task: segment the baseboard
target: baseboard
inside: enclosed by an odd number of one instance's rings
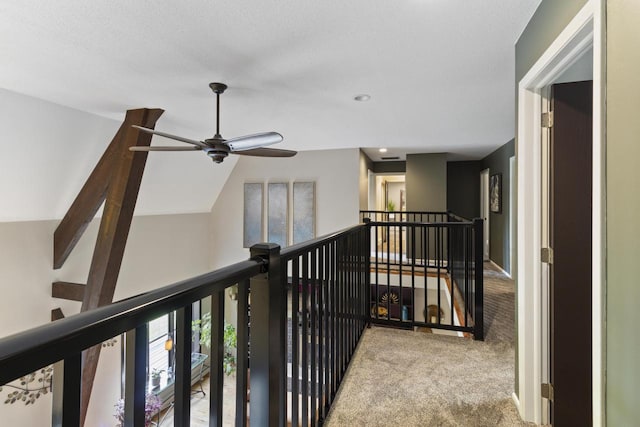
[[[510,274],[497,264],[492,260],[490,258],[488,261],[496,268],[510,279],[512,278],[511,274]]]
[[[513,392],[511,396],[519,415],[522,420],[522,414],[519,399],[515,392]]]

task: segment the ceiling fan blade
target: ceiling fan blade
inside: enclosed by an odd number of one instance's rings
[[[260,148],[254,148],[256,149],[251,149],[239,151],[233,151],[232,154],[252,156],[267,157],[292,157],[296,155],[298,151],[280,149]]]
[[[131,151],[138,151],[142,152],[157,151],[196,151],[203,150],[198,146],[181,146],[177,147],[169,146],[133,146],[128,148]]]
[[[208,148],[208,146],[202,142],[170,134],[143,127],[136,125],[132,125],[132,127],[142,131],[148,133],[183,142],[197,146],[201,148]]]
[[[229,139],[224,142],[230,147],[231,152],[236,152],[248,150],[275,144],[281,142],[283,139],[282,135],[276,132],[267,132],[263,133],[255,134]]]

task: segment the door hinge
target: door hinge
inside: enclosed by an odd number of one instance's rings
[[[543,383],[541,386],[541,393],[542,397],[548,399],[549,401],[553,402],[554,398],[554,393],[553,384]]]
[[[541,126],[544,128],[552,128],[553,126],[553,121],[554,117],[553,116],[553,112],[551,111],[552,112],[547,112],[542,114]]]
[[[550,246],[546,248],[542,248],[541,251],[541,258],[543,263],[549,264],[553,264],[553,250]]]

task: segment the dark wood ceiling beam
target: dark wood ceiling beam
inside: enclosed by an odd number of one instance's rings
[[[52,283],[52,297],[64,299],[74,301],[78,301],[82,302],[84,298],[85,291],[86,285],[82,284],[58,281]]]
[[[117,143],[118,148],[114,153],[114,159],[111,164],[112,170],[106,195],[105,206],[94,251],[81,310],[86,311],[109,304],[112,302],[130,228],[147,157],[147,152],[132,152],[127,149],[131,146],[150,146],[151,135],[134,129],[130,125],[137,125],[153,129],[156,122],[164,111],[159,109],[128,110],[123,126],[120,139]],[[83,361],[81,411],[82,425],[84,423],[97,367],[101,346],[96,346],[85,351]]]
[[[109,184],[115,158],[119,150],[124,133],[127,129],[125,121],[121,126],[83,186],[54,233],[54,269],[60,269],[104,201]]]
[[[60,308],[56,308],[56,309],[51,310],[51,321],[54,321],[62,319],[65,317],[61,309]]]

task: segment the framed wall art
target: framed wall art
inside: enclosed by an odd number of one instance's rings
[[[293,244],[304,242],[315,238],[315,182],[293,182]]]
[[[502,213],[502,173],[497,174],[491,175],[490,180],[490,193],[489,197],[490,205],[490,211],[494,213]]]
[[[268,188],[267,230],[267,242],[278,244],[282,247],[287,246],[288,240],[288,183],[269,183]]]
[[[244,208],[243,243],[243,247],[248,248],[255,244],[263,241],[263,183],[244,183]]]

